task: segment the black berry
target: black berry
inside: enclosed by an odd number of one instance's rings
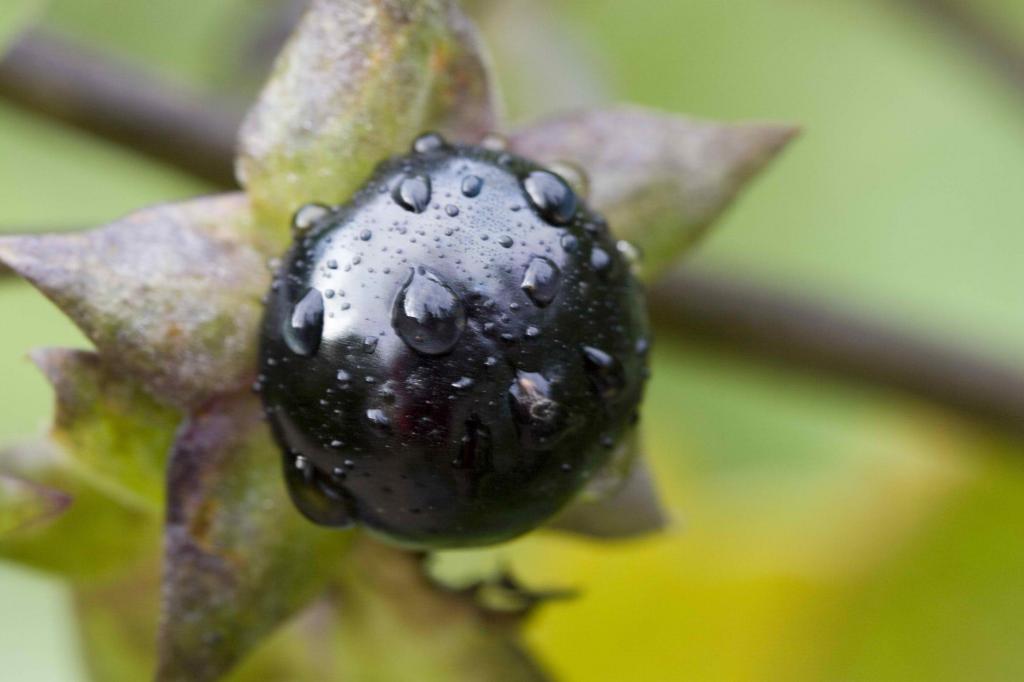
[[[359,525],[387,539],[417,547],[469,546],[501,541],[532,529],[555,514],[610,457],[610,448],[632,425],[644,384],[648,328],[641,290],[615,245],[602,218],[588,209],[563,178],[520,157],[483,147],[450,145],[433,133],[417,139],[411,155],[387,160],[348,204],[333,208],[311,205],[297,211],[294,227],[296,241],[282,263],[269,294],[261,336],[261,373],[258,383],[272,430],[284,453],[285,476],[295,505],[312,521],[331,526]]]

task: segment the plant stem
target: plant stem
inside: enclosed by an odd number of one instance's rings
[[[668,277],[650,291],[655,321],[669,330],[742,351],[745,355],[778,361],[884,387],[895,388],[1016,433],[1024,435],[1024,371],[989,361],[967,350],[929,340],[838,309],[833,301],[826,306],[790,292],[777,291],[722,275],[683,271]],[[234,186],[231,166],[239,108],[212,95],[193,94],[111,59],[83,51],[50,37],[31,32],[15,45],[0,66],[0,97],[132,148],[222,186]]]

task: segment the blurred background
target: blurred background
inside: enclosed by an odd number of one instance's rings
[[[811,362],[769,360],[755,341],[742,348],[667,324],[658,337],[643,426],[651,460],[674,521],[668,533],[642,540],[604,545],[540,533],[497,550],[446,557],[453,565],[506,561],[531,585],[576,588],[581,597],[542,609],[526,631],[529,644],[556,676],[565,680],[1024,680],[1024,427],[1000,427],[918,395],[878,377],[819,371]],[[705,118],[795,122],[805,132],[688,258],[685,271],[739,279],[748,286],[896,330],[907,337],[956,349],[944,371],[956,377],[955,359],[966,356],[995,369],[991,384],[1024,368],[1024,2],[1013,0],[478,0],[470,4],[490,41],[513,123],[567,107],[625,100]],[[242,106],[257,89],[299,3],[268,0],[56,0],[43,4],[0,2],[0,40],[31,24],[189,89]],[[0,89],[0,232],[75,229],[105,223],[139,206],[214,191],[213,183],[11,102]],[[85,679],[71,613],[59,583],[0,562],[0,679],[70,682]],[[0,442],[21,439],[46,427],[51,392],[24,354],[35,346],[88,344],[52,306],[23,283],[0,279]]]

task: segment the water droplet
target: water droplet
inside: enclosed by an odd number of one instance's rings
[[[285,474],[290,495],[297,508],[308,518],[315,523],[335,527],[345,527],[353,525],[352,502],[345,489],[310,464],[306,464],[300,469],[297,464],[301,456],[295,460],[296,466],[285,465]]]
[[[618,395],[626,385],[623,367],[617,359],[601,350],[591,346],[584,346],[582,349],[588,374],[592,384],[600,396],[608,401]]]
[[[435,132],[427,132],[416,138],[412,147],[414,152],[423,154],[439,150],[445,146],[445,140],[441,135]]]
[[[439,355],[449,352],[456,344],[466,326],[466,314],[462,302],[451,288],[437,275],[422,268],[413,270],[396,297],[392,313],[392,325],[398,334],[408,346],[419,352],[430,355]]]
[[[589,179],[585,171],[579,166],[572,162],[564,160],[558,160],[548,166],[552,171],[567,181],[578,196],[586,198],[589,194],[590,187],[589,183]]]
[[[518,371],[508,393],[510,404],[521,442],[525,447],[533,449],[552,446],[561,437],[570,430],[572,424],[566,411],[559,403],[552,399],[551,392],[552,386],[545,377],[538,373]]]
[[[645,337],[640,337],[636,342],[634,348],[637,355],[644,356],[648,354],[650,348],[650,344],[649,340]]]
[[[523,187],[530,201],[544,220],[555,225],[564,225],[569,223],[575,215],[577,208],[577,198],[573,191],[563,179],[548,171],[533,171],[523,181]]]
[[[463,195],[470,198],[478,196],[483,188],[483,181],[480,177],[473,175],[468,175],[463,180],[461,184],[461,190]]]
[[[602,274],[608,271],[612,263],[611,258],[605,250],[596,246],[591,250],[590,263],[592,268],[597,272]]]
[[[365,241],[369,241],[372,237],[372,231],[368,229],[362,229],[359,234],[360,240]]]
[[[376,350],[379,341],[378,337],[374,336],[366,336],[363,341],[363,351],[368,354],[373,354]]]
[[[566,252],[573,253],[578,250],[579,243],[577,238],[571,234],[564,234],[561,238],[560,242],[562,247]]]
[[[318,222],[330,214],[331,210],[328,206],[317,203],[309,203],[300,207],[294,214],[292,220],[292,228],[294,233],[298,235],[306,232]]]
[[[458,216],[460,212],[458,207],[452,204],[445,205],[445,210],[446,214],[450,217],[454,217]]]
[[[501,246],[505,248],[509,248],[513,245],[514,241],[509,235],[503,235],[498,238],[498,242]]]
[[[638,247],[626,240],[618,240],[616,244],[616,249],[626,260],[631,266],[636,266],[640,264],[642,260],[642,255]]]
[[[541,330],[537,327],[532,325],[527,327],[525,331],[525,335],[529,338],[535,338],[541,335]]]
[[[429,204],[431,197],[431,187],[429,178],[421,175],[405,176],[394,189],[393,196],[394,200],[405,209],[417,213],[423,212]]]
[[[506,149],[508,145],[508,140],[503,135],[491,132],[485,135],[480,142],[480,146],[492,151],[502,151]]]
[[[533,258],[525,270],[521,286],[533,303],[539,307],[545,307],[553,301],[559,291],[561,278],[560,270],[550,259],[538,256]]]
[[[451,384],[452,387],[458,390],[464,390],[469,388],[474,385],[474,381],[472,378],[463,376],[458,379]]]
[[[284,321],[283,336],[286,343],[290,350],[298,355],[307,356],[315,354],[320,344],[323,330],[324,306],[322,295],[317,289],[311,289],[294,305],[290,318]]]
[[[488,356],[485,360],[484,364],[488,367],[495,367],[498,363],[498,359],[493,356]]]
[[[338,268],[338,264],[337,260],[333,259],[329,259],[326,264],[328,268],[333,270]]]
[[[366,411],[366,418],[374,425],[378,427],[385,428],[390,427],[390,420],[383,410],[377,409],[370,409]]]

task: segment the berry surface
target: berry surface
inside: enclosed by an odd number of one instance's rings
[[[436,548],[489,544],[514,537],[552,518],[608,461],[612,451],[634,425],[647,373],[648,325],[642,291],[626,256],[632,250],[616,243],[602,217],[593,212],[562,177],[534,163],[501,150],[447,143],[434,133],[420,136],[409,155],[386,160],[347,204],[335,207],[310,204],[295,213],[294,244],[279,265],[264,311],[258,384],[273,433],[283,452],[286,481],[295,504],[312,522],[339,527],[358,525],[383,538],[411,547]]]

